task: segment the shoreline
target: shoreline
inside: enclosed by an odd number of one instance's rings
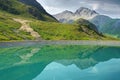
[[[11,41],[7,42],[8,41],[4,42],[0,42],[0,47],[7,47],[22,46],[28,46],[43,45],[84,45],[88,46],[86,45],[93,46],[120,46],[120,41],[108,40],[105,41],[101,40],[39,40],[41,41],[35,40],[29,40],[27,41],[13,41],[15,42]]]

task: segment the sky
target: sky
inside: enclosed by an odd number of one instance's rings
[[[61,12],[67,10],[74,12],[79,8],[82,7],[90,8],[90,9],[94,10],[99,13],[103,15],[105,15],[109,16],[113,18],[120,18],[120,0],[37,0],[44,8],[47,12],[53,15],[54,14],[56,14]]]

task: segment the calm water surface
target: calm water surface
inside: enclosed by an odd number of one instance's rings
[[[93,46],[69,45],[37,45],[37,44],[33,46],[21,46],[5,47],[5,46],[0,48],[0,80],[120,80],[120,47],[111,47],[97,46]]]

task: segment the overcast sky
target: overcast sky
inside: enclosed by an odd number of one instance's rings
[[[120,19],[120,0],[38,0],[36,1],[40,2],[41,5],[45,8],[48,13],[53,14],[59,13],[65,10],[69,10],[75,12],[75,10],[81,7],[86,7],[97,11],[98,13],[107,15],[111,17],[117,18],[119,17]]]

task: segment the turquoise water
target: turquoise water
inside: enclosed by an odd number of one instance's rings
[[[25,47],[21,46],[17,45],[19,46],[7,47],[0,47],[0,80],[120,80],[120,47],[111,47],[95,46],[91,46],[71,45],[41,45],[27,46]]]

